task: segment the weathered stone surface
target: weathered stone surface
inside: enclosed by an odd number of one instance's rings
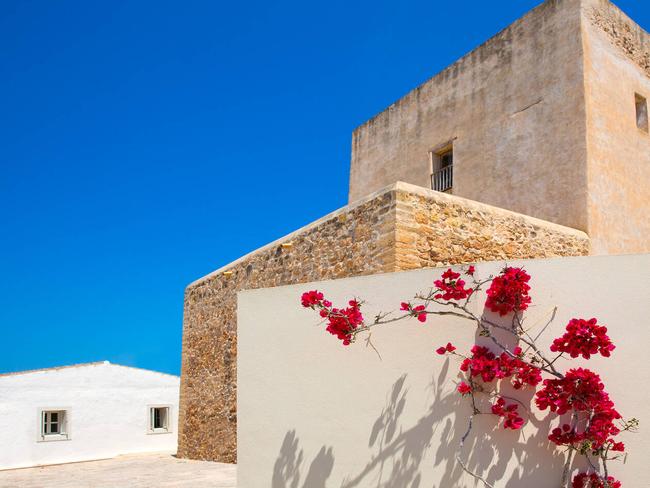
[[[604,31],[609,37],[611,42],[621,50],[625,55],[629,59],[650,76],[650,38],[646,32],[620,10],[608,1],[598,0],[595,5],[589,10],[588,15],[592,23]]]
[[[648,215],[650,207],[650,134],[637,127],[636,94],[650,100],[650,35],[607,0],[583,0],[585,15],[583,34],[585,80],[588,120],[587,130],[589,183],[586,194],[589,212],[589,224],[585,231],[590,235],[593,254],[630,254],[650,252],[650,219]]]
[[[246,256],[188,286],[185,295],[178,454],[182,457],[229,462],[236,462],[236,293],[241,290],[426,267],[497,259],[584,255],[589,254],[589,239],[582,232],[456,197],[402,183],[397,183],[361,201],[335,212],[300,230]]]
[[[593,254],[625,254],[650,252],[650,190],[650,134],[637,126],[636,96],[650,99],[650,35],[608,0],[547,0],[480,46],[398,100],[352,132],[349,202],[398,180],[430,188],[433,174],[442,168],[438,150],[453,148],[453,183],[450,193],[584,231],[590,236]]]

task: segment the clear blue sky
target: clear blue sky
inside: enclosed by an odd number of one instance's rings
[[[0,372],[107,359],[114,362],[174,373],[180,372],[183,289],[188,283],[244,254],[346,204],[351,130],[540,3],[533,0],[466,1],[281,1],[277,2],[171,1],[51,1],[3,0],[0,4],[0,323],[1,334]],[[635,0],[620,0],[619,5],[644,27],[650,27],[650,6]]]

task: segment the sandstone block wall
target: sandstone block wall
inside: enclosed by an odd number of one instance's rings
[[[236,353],[237,349],[236,322],[237,291],[242,290],[450,264],[503,259],[585,255],[589,253],[589,238],[582,232],[471,201],[402,183],[397,183],[327,216],[224,267],[188,286],[185,293],[178,452],[179,457],[227,462],[236,462]]]
[[[589,243],[585,234],[579,231],[473,201],[409,185],[403,189],[398,186],[396,193],[396,217],[395,222],[396,270],[405,270],[454,264],[496,260],[585,255],[589,253]]]

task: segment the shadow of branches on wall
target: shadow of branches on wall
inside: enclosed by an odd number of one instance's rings
[[[364,467],[357,473],[346,478],[341,484],[341,488],[369,487],[373,486],[384,488],[419,488],[421,484],[420,466],[424,462],[429,451],[435,431],[443,418],[459,407],[458,397],[443,394],[441,386],[448,374],[449,362],[445,361],[437,380],[433,379],[430,385],[433,398],[427,412],[410,427],[405,428],[402,416],[406,405],[408,390],[405,386],[407,375],[401,376],[394,384],[388,396],[388,400],[381,414],[373,424],[368,445],[374,452]]]
[[[323,446],[310,465],[302,485],[300,485],[301,477],[301,469],[304,461],[303,450],[299,448],[299,440],[294,429],[286,433],[281,447],[279,455],[275,462],[272,480],[272,488],[306,488],[325,488],[326,482],[332,471],[334,463],[334,459],[332,448]]]

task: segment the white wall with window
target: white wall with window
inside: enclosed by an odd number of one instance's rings
[[[142,452],[175,452],[177,445],[177,419],[180,381],[178,377],[151,371],[111,364],[108,361],[17,373],[0,374],[0,446],[0,469],[5,469],[109,458],[122,454]]]

